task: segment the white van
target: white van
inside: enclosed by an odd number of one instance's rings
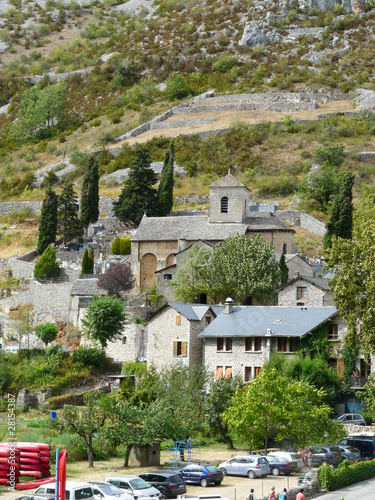
[[[67,481],[65,491],[66,489],[65,500],[94,500],[94,495],[92,486],[88,483],[84,482],[85,483]],[[36,494],[46,493],[48,494],[50,493],[55,494],[55,482],[51,482],[41,486],[37,488],[34,492]]]

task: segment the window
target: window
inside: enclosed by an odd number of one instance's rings
[[[181,325],[181,315],[176,315],[176,325]]]
[[[228,213],[228,197],[224,197],[222,198],[221,199],[221,213]]]
[[[245,351],[261,351],[261,338],[259,337],[249,337],[245,338]]]
[[[165,281],[169,281],[172,280],[172,274],[164,274],[163,277]]]
[[[251,367],[245,367],[244,372],[244,381],[247,382],[251,381],[251,369],[252,371]]]
[[[230,366],[226,366],[225,369],[224,377],[225,379],[229,379],[232,378],[232,367]]]
[[[174,341],[173,344],[173,356],[182,357],[186,357],[187,355],[187,342],[185,341]]]
[[[261,367],[254,367],[254,378],[258,377],[260,373],[261,369]]]
[[[219,337],[221,338],[217,338],[217,351],[232,351],[232,340],[231,338]]]
[[[211,322],[211,318],[210,316],[206,316],[205,319],[206,326],[208,326]]]
[[[126,344],[127,342],[127,337],[126,336],[122,338],[122,344]]]
[[[338,340],[338,325],[336,324],[330,324],[328,328],[328,340]]]
[[[297,289],[297,300],[302,300],[300,299],[306,300],[307,298],[307,287],[305,286],[298,286]]]
[[[289,348],[289,352],[294,352],[298,351],[299,343],[299,338],[290,338],[289,343],[290,344]]]
[[[284,242],[282,252],[284,255],[287,254],[287,244],[285,243]]]
[[[277,350],[280,352],[287,352],[287,339],[285,338],[278,338],[278,345]]]
[[[295,352],[298,350],[299,342],[299,338],[278,338],[277,344],[277,348],[278,352]]]
[[[232,378],[232,367],[230,366],[224,366],[226,367],[220,366],[216,366],[215,380],[224,376],[225,379],[229,379]]]

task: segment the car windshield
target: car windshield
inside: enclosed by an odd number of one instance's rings
[[[218,470],[215,466],[211,465],[207,465],[206,468],[208,472],[213,473],[217,473],[218,471]]]
[[[340,414],[342,415],[338,416],[336,420],[344,420],[346,418],[346,414]]]
[[[132,488],[137,490],[150,488],[149,484],[141,478],[136,478],[129,480],[129,482]]]
[[[112,485],[99,485],[101,486],[96,485],[97,488],[100,489],[101,492],[106,495],[119,495],[123,494],[123,491],[117,487]]]

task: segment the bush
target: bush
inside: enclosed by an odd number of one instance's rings
[[[72,355],[72,361],[86,366],[95,367],[99,368],[104,363],[106,358],[105,351],[99,348],[93,347],[84,346],[80,346]]]
[[[222,73],[225,73],[230,70],[236,65],[237,65],[238,61],[237,57],[228,55],[226,55],[219,58],[212,64],[212,68],[214,71],[218,71]]]
[[[170,75],[166,81],[166,85],[165,94],[168,100],[173,100],[182,99],[190,94],[190,88],[186,80],[183,75],[174,72],[170,74]]]
[[[319,479],[321,488],[330,491],[338,489],[349,485],[375,477],[375,460],[359,462],[355,464],[351,464],[347,459],[335,470],[328,466],[321,466],[319,469]]]
[[[130,238],[121,238],[120,243],[120,254],[123,255],[129,255],[131,252],[131,242]]]

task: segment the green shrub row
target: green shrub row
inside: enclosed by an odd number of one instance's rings
[[[114,255],[129,255],[131,252],[131,242],[130,238],[122,238],[116,237],[113,242],[111,248],[111,253]]]
[[[375,459],[370,461],[363,461],[354,464],[347,460],[340,464],[336,470],[327,465],[320,468],[319,479],[321,488],[330,491],[334,490],[362,481],[375,477]]]

